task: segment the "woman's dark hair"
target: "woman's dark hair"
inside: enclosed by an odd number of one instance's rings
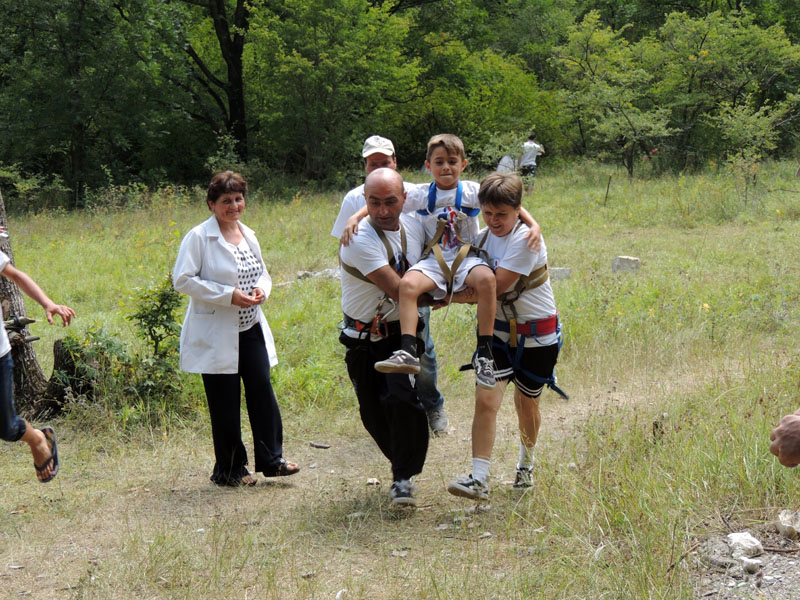
[[[481,183],[479,188],[478,197],[480,205],[489,204],[495,206],[504,205],[508,205],[515,209],[521,207],[522,189],[522,182],[519,176],[515,173],[503,173],[495,172],[486,177]]]
[[[244,197],[247,192],[247,183],[241,175],[229,170],[215,174],[209,185],[206,199],[208,203],[214,203],[223,195],[231,193],[241,193]]]

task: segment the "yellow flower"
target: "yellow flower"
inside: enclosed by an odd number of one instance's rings
[[[709,312],[710,311],[710,307],[708,303],[704,303],[703,302],[702,307],[705,312]]]

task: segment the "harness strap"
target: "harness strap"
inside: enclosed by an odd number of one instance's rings
[[[463,186],[460,180],[457,185],[456,192],[455,207],[458,212],[461,212],[471,217],[477,216],[480,212],[480,208],[468,208],[462,207]],[[418,214],[425,215],[430,215],[434,213],[436,208],[436,186],[435,182],[432,182],[429,187],[428,196],[428,204],[426,209],[417,210]]]
[[[387,252],[388,262],[389,266],[397,270],[401,277],[408,268],[408,263],[406,258],[407,250],[407,238],[405,229],[401,221],[400,226],[401,248],[401,257],[399,267],[395,253],[384,231],[374,223],[370,216],[367,216],[366,220],[375,231],[382,242]],[[343,262],[339,254],[339,262],[341,269],[357,279],[372,284],[371,280],[354,267]]]

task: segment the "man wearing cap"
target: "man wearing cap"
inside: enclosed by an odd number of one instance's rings
[[[437,363],[433,341],[430,336],[430,307],[419,308],[424,327],[420,334],[425,344],[425,351],[422,355],[420,363],[421,370],[417,378],[417,391],[420,401],[425,408],[429,425],[435,435],[447,433],[448,421],[443,405],[444,399],[437,387]],[[374,134],[366,139],[362,151],[365,172],[368,174],[379,168],[397,169],[395,150],[391,140]],[[330,234],[338,239],[342,236],[348,219],[366,204],[364,193],[364,185],[362,184],[348,192],[344,197],[340,211]],[[405,189],[413,185],[404,183]]]

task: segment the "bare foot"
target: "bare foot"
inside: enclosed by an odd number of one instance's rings
[[[40,470],[36,469],[37,478],[41,481],[47,480],[51,477],[54,463],[50,459],[52,455],[51,447],[44,433],[40,430],[31,428],[30,433],[34,440],[28,442],[33,456],[34,464],[40,467],[45,466]]]
[[[248,474],[243,476],[241,480],[241,484],[247,486],[254,486],[257,484],[257,480],[252,474]]]

